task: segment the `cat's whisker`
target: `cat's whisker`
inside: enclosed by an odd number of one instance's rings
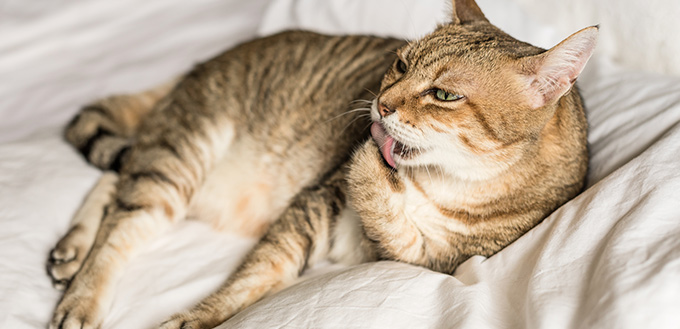
[[[429,170],[429,165],[425,165],[425,168],[427,173],[430,180],[430,183],[433,183],[432,177]],[[418,153],[422,153],[422,148],[420,146],[416,146]]]
[[[352,101],[350,104],[350,105],[362,103],[365,104],[372,104],[372,101],[370,100],[359,99]]]
[[[439,164],[435,167],[437,167],[440,177],[440,179],[443,179],[444,175],[444,173],[443,168],[441,164]]]
[[[407,20],[410,26],[410,31],[411,37],[418,37],[418,29],[417,29],[412,15],[408,15],[407,18]],[[404,0],[401,0],[401,3],[404,8],[408,10],[409,6]]]
[[[364,127],[361,131],[366,131],[366,130],[370,131],[370,128],[373,123],[373,122],[369,120],[369,123],[365,126]]]
[[[387,144],[387,141],[386,141],[380,145],[379,146],[380,149],[383,149],[381,148]]]
[[[373,96],[375,97],[373,98],[378,98],[378,95],[371,90],[367,88],[363,89],[368,92]]]
[[[368,108],[358,108],[356,109],[350,110],[340,114],[336,116],[325,121],[324,123],[327,123],[339,118],[345,115],[357,112],[370,112],[370,109]]]
[[[370,118],[370,115],[365,114],[363,115],[359,115],[356,117],[351,121],[341,130],[340,135],[342,135],[345,131],[348,128],[354,123],[358,120],[366,117]]]

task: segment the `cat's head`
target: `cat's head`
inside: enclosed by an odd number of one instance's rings
[[[380,93],[374,102],[371,112],[374,123],[371,130],[385,160],[391,167],[402,168],[432,167],[463,179],[476,180],[489,178],[499,174],[521,158],[540,137],[542,131],[553,116],[562,97],[569,94],[576,79],[594,50],[598,29],[593,27],[579,31],[548,51],[516,40],[490,24],[473,0],[453,0],[453,20],[422,39],[410,43],[397,51],[398,58],[384,77]]]

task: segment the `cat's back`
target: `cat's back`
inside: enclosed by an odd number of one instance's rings
[[[332,36],[306,31],[287,31],[253,40],[236,47],[197,67],[193,74],[215,83],[222,82],[221,86],[226,96],[236,97],[250,107],[248,113],[261,114],[271,113],[271,108],[282,108],[297,111],[291,107],[312,104],[316,106],[326,106],[353,100],[368,89],[375,92],[378,88],[382,76],[395,57],[394,50],[403,44],[403,41],[372,36],[357,35]]]
[[[405,41],[369,36],[333,36],[304,31],[287,31],[281,33],[253,40],[235,47],[195,67],[180,83],[172,96],[173,100],[183,102],[176,114],[180,116],[197,113],[216,119],[225,118],[239,128],[236,135],[257,140],[259,145],[292,151],[308,149],[323,150],[331,155],[347,153],[356,141],[367,136],[366,122],[359,119],[361,112],[348,112],[367,105],[354,102],[361,99],[369,101],[378,90],[382,76],[396,57],[394,51]],[[151,129],[166,118],[159,118],[149,125]],[[307,145],[297,144],[305,140],[315,140]]]
[[[360,99],[369,100],[378,92],[382,76],[396,57],[395,50],[405,43],[400,40],[361,35],[333,36],[304,31],[288,31],[246,42],[230,49],[203,63],[196,65],[182,80],[170,95],[170,101],[174,104],[151,116],[140,131],[142,135],[156,136],[179,122],[188,122],[192,130],[209,134],[211,130],[219,130],[223,121],[236,128],[236,140],[244,140],[261,153],[274,153],[276,158],[282,162],[290,156],[306,159],[324,157],[318,168],[327,168],[346,158],[357,141],[366,139],[368,117],[354,110],[368,105],[355,102]],[[206,119],[209,124],[190,124]]]

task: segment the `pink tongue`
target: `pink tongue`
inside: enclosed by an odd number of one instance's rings
[[[373,138],[376,142],[379,147],[384,159],[391,167],[396,168],[396,164],[392,156],[392,151],[394,143],[394,139],[388,135],[383,126],[378,122],[374,122],[371,127],[370,131]]]

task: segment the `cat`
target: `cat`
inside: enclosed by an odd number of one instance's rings
[[[491,256],[521,236],[582,190],[588,165],[587,122],[575,81],[595,49],[598,27],[584,28],[548,51],[516,40],[491,24],[473,0],[453,0],[452,20],[421,39],[412,42],[367,36],[327,36],[295,30],[245,43],[195,67],[191,72],[164,86],[138,94],[109,97],[83,108],[66,128],[65,137],[94,165],[107,170],[74,216],[71,228],[49,255],[48,271],[56,287],[67,290],[55,310],[49,328],[98,328],[112,299],[114,284],[131,252],[178,221],[190,218],[205,220],[216,228],[262,238],[220,288],[193,307],[160,324],[160,328],[213,328],[259,299],[292,284],[303,271],[323,259],[349,264],[391,259],[450,274],[472,255]],[[352,101],[369,98],[367,109],[351,109]]]

